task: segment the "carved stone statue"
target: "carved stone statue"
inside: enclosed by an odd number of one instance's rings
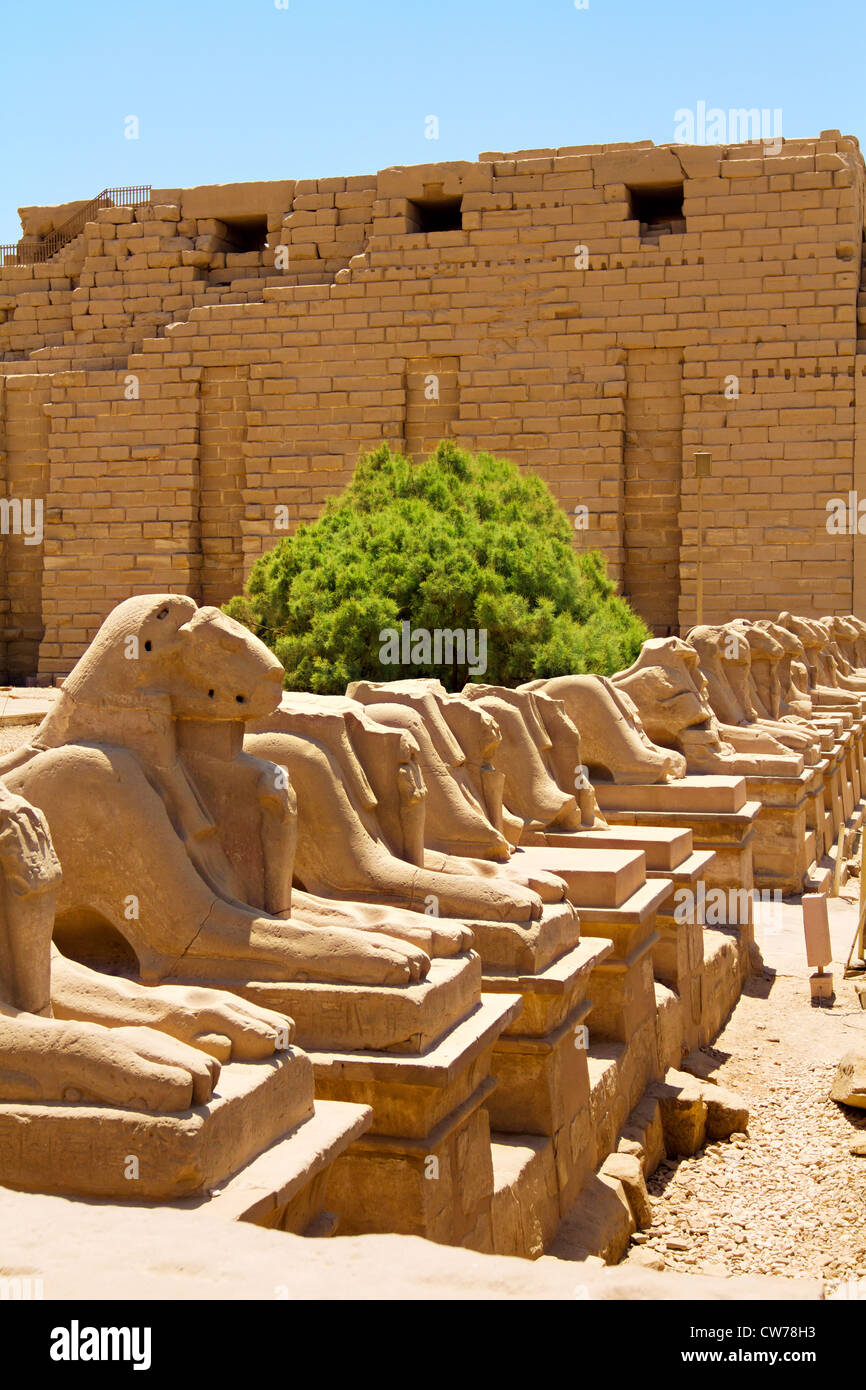
[[[290,915],[294,824],[289,786],[282,769],[243,752],[244,725],[278,707],[283,668],[249,631],[217,611],[175,594],[129,598],[111,613],[65,683],[59,698],[30,741],[0,762],[7,785],[44,811],[63,871],[54,937],[69,955],[102,960],[112,950],[133,961],[144,980],[314,980],[376,984],[407,984],[426,975],[430,957],[415,945],[373,932],[303,922]]]
[[[753,661],[757,659],[767,668],[781,661],[784,649],[766,631],[742,620],[727,625],[698,627],[692,630],[687,640],[698,651],[702,674],[706,680],[709,701],[720,723],[722,736],[735,746],[741,745],[744,730],[755,740],[754,746],[772,754],[784,755],[784,749],[789,748],[803,757],[806,764],[817,762],[821,743],[813,733],[782,722],[759,710],[756,703],[761,700],[752,672]],[[778,706],[777,676],[767,671],[764,679],[770,705]]]
[[[376,688],[374,704],[367,706],[349,698],[284,694],[279,710],[255,722],[244,743],[249,752],[285,766],[297,795],[299,826],[294,880],[307,894],[408,909],[415,915],[434,909],[443,918],[527,923],[542,916],[542,899],[556,903],[564,898],[564,885],[545,876],[520,874],[509,865],[430,849],[425,836],[420,853],[407,854],[397,812],[404,788],[415,788],[423,812],[427,799],[425,759],[442,783],[440,805],[458,804],[463,794],[460,783],[447,786],[448,774],[429,733],[417,742],[419,715],[408,702],[381,702]],[[484,818],[480,806],[465,801],[467,817],[458,816],[452,832],[456,849],[465,847],[459,838],[461,822],[469,826],[468,835],[475,837],[477,824],[482,821],[489,847],[507,843]],[[376,793],[369,784],[375,768],[377,776]]]
[[[102,975],[64,958],[52,944],[56,896],[62,877],[43,814],[0,784],[0,1101],[80,1102],[172,1113],[209,1101],[219,1074],[219,1060],[263,1058],[292,1036],[288,1019],[227,994],[196,987],[167,986],[148,988],[128,980]]]
[[[710,703],[708,687],[695,646],[674,637],[647,640],[633,666],[613,677],[613,683],[634,701],[648,735],[654,743],[675,749],[685,757],[688,771],[695,774],[772,775],[794,776],[803,770],[803,761],[766,733],[719,723]]]
[[[671,748],[657,745],[647,733],[635,703],[624,688],[614,680],[592,675],[569,675],[528,682],[522,689],[543,693],[561,702],[566,715],[579,732],[582,759],[593,781],[607,781],[626,784],[653,784],[681,777],[686,771],[684,756]]]
[[[832,655],[825,655],[829,635],[808,619],[784,612],[778,616],[778,624],[793,633],[802,644],[804,661],[808,674],[808,694],[814,708],[818,709],[839,708],[859,711],[860,701],[855,682],[853,688],[846,688],[837,682],[835,664],[832,660]]]
[[[427,847],[445,854],[471,856],[508,862],[509,842],[490,820],[484,803],[479,797],[468,768],[466,755],[445,718],[442,698],[436,698],[438,682],[406,681],[383,683],[363,681],[349,686],[347,696],[363,704],[371,718],[379,724],[406,731],[414,740],[427,793],[425,805],[424,838]]]

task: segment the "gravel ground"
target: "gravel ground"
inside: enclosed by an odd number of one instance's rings
[[[0,755],[5,754],[17,748],[33,734],[38,724],[0,727]]]
[[[859,1007],[852,980],[843,980],[839,963],[834,968],[837,996],[831,1005],[812,1006],[804,957],[801,907],[785,904],[783,928],[760,941],[767,970],[752,978],[720,1037],[703,1054],[716,1065],[711,1077],[742,1095],[751,1110],[748,1136],[708,1146],[691,1159],[663,1163],[648,1183],[655,1211],[652,1229],[636,1234],[629,1260],[699,1273],[728,1274],[762,1273],[824,1278],[828,1290],[852,1278],[861,1279],[866,1297],[866,1157],[852,1154],[852,1146],[866,1139],[866,1111],[842,1108],[827,1098],[839,1058],[859,1041],[866,1047],[866,1013]],[[830,904],[835,956],[844,963],[856,927],[857,911],[853,899]]]

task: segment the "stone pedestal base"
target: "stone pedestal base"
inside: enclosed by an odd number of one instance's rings
[[[740,968],[741,949],[740,944],[741,930],[734,927],[705,927],[703,933],[704,974],[703,979],[703,1005],[700,1031],[697,1046],[706,1046],[717,1037],[741,993],[743,980]]]
[[[761,802],[761,810],[757,818],[753,851],[755,884],[761,890],[778,890],[784,893],[796,894],[804,891],[810,867],[815,861],[815,836],[807,834],[807,804],[812,773],[808,768],[797,777],[746,777],[749,796]]]
[[[669,897],[672,885],[670,878],[650,879],[623,904],[618,907],[580,909],[582,937],[602,937],[613,942],[613,950],[593,971],[589,993],[593,1003],[592,1036],[594,1040],[627,1042],[634,1031],[654,1010],[651,953],[658,940],[654,918],[662,903]]]
[[[596,1146],[596,1167],[613,1151],[629,1115],[644,1095],[649,1079],[657,1079],[661,1074],[657,1052],[656,1021],[654,1015],[640,1027],[628,1044],[591,1042],[588,1057],[591,1091],[591,1113]]]
[[[506,1135],[493,1132],[492,1145],[494,1188],[491,1212],[494,1253],[533,1259],[541,1257],[554,1240],[561,1218],[560,1196],[556,1174],[552,1140],[529,1135]]]
[[[220,1185],[286,1132],[309,1121],[314,1111],[313,1074],[310,1059],[292,1047],[279,1057],[255,1063],[233,1063],[222,1068],[217,1093],[208,1104],[178,1114],[166,1115],[77,1104],[0,1104],[0,1185],[25,1191],[129,1201],[165,1201],[205,1192]]]
[[[761,807],[760,801],[748,798],[745,778],[720,776],[690,776],[668,784],[633,786],[598,783],[595,788],[601,812],[616,826],[689,828],[693,836],[693,847],[696,852],[713,851],[713,858],[703,866],[705,888],[740,893],[743,902],[750,900],[754,889],[753,850],[755,827]],[[751,916],[740,930],[740,969],[743,979],[749,971],[749,947],[752,937]]]
[[[308,1050],[359,1048],[370,1051],[422,1052],[476,1005],[481,985],[481,962],[475,951],[458,957],[433,960],[427,980],[408,986],[372,986],[310,982],[248,983],[233,990],[253,1002],[289,1015],[295,1022],[295,1041]]]
[[[340,1232],[351,1234],[390,1232],[421,1235],[440,1242],[487,1250],[492,1248],[490,1213],[493,1185],[489,1122],[485,1102],[496,1084],[490,1075],[492,1050],[503,1029],[516,1017],[522,1004],[518,996],[484,996],[474,1010],[423,1053],[311,1052],[318,1097],[370,1105],[373,1111],[372,1129],[335,1162],[329,1186],[329,1206],[340,1216]]]
[[[612,943],[595,938],[580,943],[546,971],[536,976],[485,976],[485,990],[520,993],[523,1008],[499,1038],[493,1050],[492,1073],[498,1085],[486,1102],[494,1131],[548,1137],[552,1140],[557,1187],[564,1212],[592,1168],[594,1148],[589,1109],[589,1082],[586,1059],[589,1031],[585,1023],[593,1005],[584,997],[593,971],[612,950]]]
[[[808,769],[810,779],[807,785],[806,819],[807,833],[813,837],[813,863],[818,866],[833,842],[831,818],[827,814],[825,788],[829,760],[825,757]]]
[[[824,778],[824,801],[829,842],[827,848],[834,842],[845,819],[842,797],[842,775],[841,771],[842,747],[840,743],[836,743],[828,758]]]
[[[463,919],[475,936],[475,948],[480,956],[485,971],[503,971],[531,975],[544,970],[580,940],[579,921],[569,903],[544,903],[541,918],[526,924],[470,919]]]
[[[682,864],[668,871],[666,877],[672,881],[672,890],[656,912],[655,925],[658,938],[652,952],[653,972],[656,980],[676,993],[682,1002],[683,1043],[687,1051],[697,1044],[704,1007],[704,967],[703,904],[707,892],[706,887],[714,856],[712,852],[694,851]],[[751,921],[751,897],[745,894],[746,922]]]
[[[655,916],[655,927],[659,937],[652,953],[654,978],[676,993],[682,1002],[682,1041],[688,1050],[696,1045],[700,1029],[703,1004],[703,951],[702,918],[696,909],[711,882],[715,852],[711,850],[694,850],[691,829],[649,825],[625,825],[621,824],[568,833],[547,834],[546,839],[560,849],[578,842],[586,847],[628,849],[645,855],[647,878],[669,878],[672,886],[668,898],[660,904]],[[747,893],[745,923],[751,922],[751,899]]]
[[[338,1102],[318,1101],[313,1116],[270,1147],[221,1187],[205,1204],[208,1214],[234,1221],[243,1221],[267,1228],[299,1235],[336,1233],[339,1221],[327,1210],[329,1177],[332,1164],[371,1125],[372,1113],[368,1107]],[[202,1204],[187,1199],[174,1205],[184,1207]]]
[[[567,886],[569,901],[581,911],[586,908],[622,906],[643,884],[646,877],[646,861],[642,851],[602,848],[593,844],[581,848],[533,847],[518,850],[510,862],[518,868],[525,864],[528,868],[553,874],[563,879]]]
[[[692,835],[688,829],[647,825],[633,826],[622,824],[612,824],[574,832],[545,832],[543,839],[547,846],[558,848],[585,848],[614,849],[644,852],[647,871],[666,872],[681,864],[693,850]]]

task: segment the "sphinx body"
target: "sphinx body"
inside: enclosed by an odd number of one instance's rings
[[[780,704],[777,667],[784,653],[781,645],[765,630],[742,620],[727,625],[698,627],[691,631],[687,640],[698,652],[701,672],[706,682],[709,702],[720,724],[722,735],[736,747],[744,735],[751,735],[755,749],[782,756],[786,748],[802,756],[806,765],[815,764],[820,753],[820,740],[807,729],[787,724],[771,715],[763,705],[753,673],[753,666],[763,665],[763,685],[768,706],[776,711]]]
[[[581,814],[574,791],[565,791],[555,780],[551,758],[552,742],[542,719],[534,693],[525,690],[519,691],[503,687],[471,684],[464,687],[463,696],[495,718],[502,734],[502,742],[496,759],[505,776],[504,802],[508,810],[520,822],[521,833],[552,828],[567,830],[580,828]]]
[[[753,672],[762,705],[774,718],[807,723],[813,721],[814,711],[808,692],[808,674],[804,661],[804,648],[799,639],[787,629],[769,620],[759,620],[750,626],[766,632],[778,645],[783,653],[771,670],[771,662],[763,663],[759,653],[757,662],[753,659]]]
[[[610,781],[627,784],[653,784],[681,777],[685,772],[685,758],[677,750],[654,743],[645,728],[636,705],[626,690],[608,678],[589,675],[569,675],[531,681],[519,689],[544,694],[562,703],[564,713],[578,731],[583,761],[593,781]]]
[[[509,845],[505,836],[489,818],[486,806],[468,769],[466,756],[445,715],[444,690],[437,682],[408,680],[387,683],[357,682],[348,687],[347,696],[363,705],[369,717],[381,725],[406,731],[414,741],[417,759],[426,790],[424,809],[424,843],[427,848],[448,855],[465,855],[508,862]],[[499,740],[493,721],[489,721],[488,743]]]
[[[675,749],[684,756],[688,772],[698,774],[757,775],[797,775],[804,765],[801,757],[779,743],[769,732],[719,722],[710,702],[708,684],[701,667],[699,654],[693,645],[675,637],[647,640],[633,665],[612,678],[612,683],[633,699],[649,738],[656,744]]]
[[[60,697],[29,743],[0,761],[0,772],[8,786],[44,811],[64,874],[58,892],[55,939],[73,955],[101,957],[107,940],[125,944],[144,980],[320,980],[402,985],[425,975],[430,959],[419,947],[376,932],[298,921],[291,913],[293,816],[289,789],[281,768],[243,753],[244,723],[277,707],[283,669],[265,646],[232,619],[178,595],[148,595],[126,600],[111,613],[62,688]]]
[[[471,698],[469,691],[486,688],[468,686],[461,695],[449,695],[437,680],[410,680],[388,683],[359,682],[351,687],[353,695],[364,702],[367,713],[385,725],[410,731],[418,744],[420,764],[426,785],[440,788],[440,807],[431,795],[434,808],[430,830],[425,829],[425,863],[428,867],[518,884],[537,893],[548,904],[564,900],[565,884],[554,875],[524,868],[519,858],[511,861],[512,839],[518,844],[525,825],[510,795],[511,776],[508,769],[511,743],[503,737],[503,728],[485,701]],[[550,782],[550,791],[556,801],[550,813],[555,817],[574,802]],[[529,742],[529,737],[517,710],[507,706],[505,731],[510,718]],[[427,727],[437,731],[441,753],[424,734]],[[493,820],[494,815],[509,836],[507,840]],[[451,850],[445,857],[439,851],[444,842]],[[536,781],[536,768],[531,769],[531,780]]]
[[[131,981],[106,977],[65,959],[52,943],[56,899],[61,873],[43,814],[0,783],[0,1102],[79,1102],[172,1113],[209,1100],[219,1076],[219,1059],[265,1057],[291,1037],[291,1022],[280,1015],[211,990],[179,987],[146,988]]]
[[[866,671],[860,669],[862,665],[860,646],[864,636],[854,618],[832,615],[822,619],[821,624],[828,637],[828,644],[834,658],[839,675],[860,680],[866,679]]]
[[[828,634],[814,622],[787,612],[779,613],[777,624],[792,633],[801,643],[803,650],[803,664],[806,670],[806,690],[814,710],[846,709],[853,713],[860,711],[860,693],[866,693],[866,685],[858,688],[858,682],[851,677],[840,677],[831,653],[825,651],[828,644]],[[847,685],[840,683],[840,679],[847,681]]]
[[[298,798],[298,840],[294,878],[305,892],[323,898],[378,903],[419,913],[438,913],[440,917],[471,920],[526,922],[539,919],[542,912],[542,897],[528,881],[509,876],[507,867],[454,856],[427,847],[423,827],[419,846],[416,822],[408,837],[406,827],[418,811],[426,813],[427,790],[420,766],[421,749],[414,735],[421,734],[426,757],[436,750],[431,737],[422,735],[418,713],[395,702],[383,713],[392,722],[382,723],[371,708],[346,697],[323,697],[286,693],[278,711],[255,722],[245,740],[245,748],[286,768]],[[502,838],[466,800],[467,818],[473,836],[479,824],[490,845],[498,846]],[[464,794],[442,775],[439,788],[442,802],[459,808]],[[565,888],[558,882],[552,892],[561,899]]]

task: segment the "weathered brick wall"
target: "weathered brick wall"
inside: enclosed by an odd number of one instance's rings
[[[541,473],[568,509],[587,508],[574,543],[603,546],[623,589],[658,631],[688,626],[695,618],[696,502],[693,450],[711,449],[714,469],[704,484],[704,618],[719,621],[741,611],[771,616],[784,606],[820,613],[862,607],[856,539],[826,532],[826,500],[866,482],[861,285],[865,169],[855,140],[830,132],[765,155],[760,146],[657,148],[640,145],[482,155],[478,162],[385,170],[371,177],[155,192],[148,206],[107,210],[47,266],[0,269],[0,373],[6,375],[3,465],[8,489],[45,487],[45,547],[14,559],[18,537],[7,537],[2,561],[10,634],[6,667],[20,676],[38,668],[41,680],[66,672],[109,607],[130,592],[167,587],[218,603],[237,590],[255,558],[278,539],[286,510],[292,524],[316,516],[325,498],[348,480],[358,453],[382,440],[421,455],[443,434],[473,449],[494,449]],[[685,230],[656,234],[632,218],[631,192],[682,183]],[[460,226],[444,231],[420,231],[421,207],[462,198]],[[267,230],[267,245],[252,251],[231,250],[253,220]]]

